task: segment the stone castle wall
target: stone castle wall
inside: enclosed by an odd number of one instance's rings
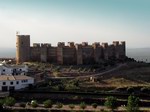
[[[23,35],[17,35],[17,46],[16,57],[17,63],[21,63],[26,61],[41,62],[47,62],[61,64],[68,64],[66,65],[73,64],[81,65],[84,64],[90,64],[99,63],[103,61],[103,60],[116,59],[124,59],[126,56],[125,46],[125,42],[118,43],[120,42],[118,41],[114,41],[113,44],[109,45],[107,44],[109,43],[103,43],[101,44],[97,42],[90,45],[89,46],[87,42],[82,42],[82,44],[74,44],[74,42],[68,42],[68,46],[67,44],[66,46],[64,42],[58,42],[58,45],[55,47],[48,43],[34,43],[33,46],[30,46],[30,37],[28,34],[27,36]]]

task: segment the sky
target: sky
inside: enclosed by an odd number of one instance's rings
[[[33,42],[34,43],[50,43],[55,46],[59,42],[70,42],[74,41],[76,43],[87,42],[90,44],[94,42],[107,42],[110,44],[114,41],[118,40],[119,41],[126,41],[127,48],[141,48],[150,47],[150,0],[0,0],[0,39],[1,41],[0,48],[16,48],[16,34],[17,30],[20,34],[30,35],[31,39],[31,46]]]

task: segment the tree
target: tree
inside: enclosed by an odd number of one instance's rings
[[[93,103],[92,106],[93,108],[97,108],[97,103]]]
[[[139,111],[139,107],[138,102],[139,104],[139,98],[131,95],[128,97],[127,107],[125,108],[127,108],[127,112],[138,112]]]
[[[104,105],[109,108],[110,108],[113,112],[115,108],[117,108],[116,102],[117,104],[117,99],[115,97],[111,96],[107,97],[107,98],[104,104]]]
[[[56,108],[62,108],[63,106],[63,104],[58,102],[56,104]]]
[[[4,101],[4,104],[7,106],[13,106],[15,104],[16,100],[12,97],[6,97]]]
[[[1,110],[4,103],[4,100],[2,99],[0,99],[0,108]]]
[[[45,108],[51,108],[52,106],[52,101],[51,100],[47,100],[43,102]]]
[[[85,102],[81,102],[80,104],[80,108],[85,109],[86,107],[86,106]]]
[[[75,108],[74,104],[70,104],[69,107],[69,108],[74,109]]]
[[[37,107],[38,105],[37,101],[36,100],[32,100],[31,103],[32,108],[33,107]]]

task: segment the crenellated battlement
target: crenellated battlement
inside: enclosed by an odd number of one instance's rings
[[[101,42],[95,42],[90,45],[89,46],[88,42],[84,42],[80,43],[68,42],[66,45],[65,42],[58,42],[57,46],[51,46],[51,44],[49,43],[33,43],[33,47],[68,47],[73,48],[74,47],[78,48],[81,47],[79,48],[84,47],[91,47],[95,48],[99,47],[108,48],[106,47],[116,46],[114,47],[121,45],[125,46],[123,45],[125,45],[125,41],[121,41],[119,44],[119,41],[113,41],[113,43],[111,44],[107,44],[109,43],[105,42],[101,44],[99,43]]]
[[[33,43],[33,47],[41,47],[41,44],[39,43]]]
[[[108,43],[102,43],[102,47],[105,48],[109,47],[108,46]]]
[[[57,47],[64,47],[65,46],[65,42],[58,42]]]
[[[75,43],[73,42],[68,42],[68,46],[72,48],[75,47]]]
[[[91,45],[95,48],[100,47],[100,42],[95,42]]]
[[[113,41],[113,45],[116,46],[120,45],[119,44],[119,41]]]
[[[125,41],[120,41],[122,42],[117,41],[113,41],[112,44],[108,44],[107,42],[104,42],[100,44],[100,42],[95,42],[91,44],[91,45],[86,42],[79,43],[69,42],[65,45],[65,42],[58,42],[57,46],[51,46],[51,44],[49,43],[33,43],[33,46],[30,46],[30,35],[16,35],[17,37],[17,53],[16,58],[18,63],[26,61],[37,61],[48,62],[52,62],[60,64],[82,64],[99,63],[101,60],[106,59],[104,60],[113,59],[124,59],[126,56],[126,45]],[[27,54],[23,52],[28,52]]]

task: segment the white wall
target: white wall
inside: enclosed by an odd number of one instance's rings
[[[5,67],[4,65],[0,65],[0,75],[7,75],[5,74],[10,75],[12,75],[14,69],[16,69],[16,72],[23,72],[24,73],[28,72],[28,66],[26,64],[25,67],[20,67],[16,68],[10,67]],[[21,68],[21,71],[20,70]],[[4,70],[6,71],[3,71]]]
[[[9,89],[9,87],[14,86],[15,88],[15,90],[21,89],[27,87],[28,87],[29,84],[34,84],[34,79],[32,78],[30,79],[28,79],[27,82],[22,82],[22,80],[17,80],[9,81],[11,80],[0,81],[0,92],[2,90],[2,86],[8,86],[8,91]],[[3,82],[6,82],[6,85],[3,85]],[[13,82],[13,85],[10,84],[10,82]],[[19,81],[19,84],[15,83],[18,81]]]
[[[0,72],[1,74],[0,75],[11,74],[12,74],[12,69],[10,68],[4,67],[6,66],[1,66],[0,68]],[[3,71],[4,70],[6,71]]]

